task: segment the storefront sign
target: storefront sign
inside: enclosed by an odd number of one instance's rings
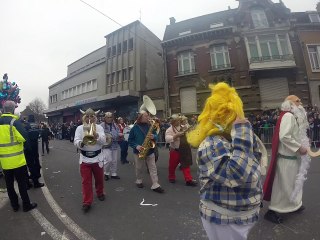
[[[78,106],[93,102],[97,101],[97,98],[95,97],[91,98],[85,99],[84,100],[80,100],[75,102],[75,106]]]

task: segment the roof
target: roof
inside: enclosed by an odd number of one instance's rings
[[[166,41],[180,37],[179,33],[182,33],[190,31],[191,32],[186,34],[193,34],[207,31],[211,30],[210,25],[219,23],[223,23],[223,27],[230,26],[231,26],[232,22],[231,17],[232,19],[238,9],[230,9],[228,10],[209,14],[189,19],[179,22],[174,23],[166,26],[166,29],[164,35],[163,41]]]

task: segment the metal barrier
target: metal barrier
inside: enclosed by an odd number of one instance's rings
[[[259,137],[264,144],[271,147],[275,126],[270,126],[272,127],[264,127],[254,128],[254,130],[255,134]],[[312,128],[308,129],[307,133],[310,139],[311,147],[320,147],[320,128]],[[166,145],[164,137],[165,131],[161,130],[159,134],[157,145],[160,147],[164,146]]]

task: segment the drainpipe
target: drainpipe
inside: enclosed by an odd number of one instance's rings
[[[168,82],[167,71],[167,67],[166,50],[164,46],[162,47],[163,51],[162,49],[163,68],[164,87],[164,94],[165,112],[165,118],[168,118],[169,116],[169,110],[170,102],[169,89]]]

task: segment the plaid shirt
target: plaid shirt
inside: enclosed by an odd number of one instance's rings
[[[199,145],[197,156],[197,160],[199,167],[199,175],[201,188],[200,191],[200,200],[211,201],[216,205],[224,209],[241,214],[257,208],[249,216],[235,217],[220,214],[200,202],[200,215],[207,220],[219,224],[246,224],[258,221],[259,208],[262,198],[262,187],[260,177],[260,163],[261,153],[251,126],[249,123],[239,123],[234,125],[231,134],[232,141],[231,143],[222,136],[209,136]]]

